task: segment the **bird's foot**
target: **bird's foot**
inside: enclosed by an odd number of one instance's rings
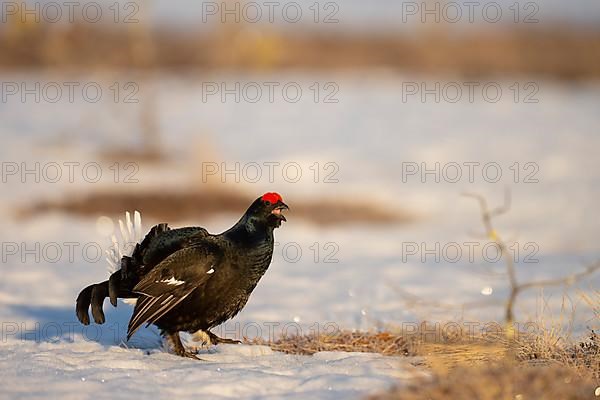
[[[167,335],[168,340],[169,340],[173,347],[173,350],[175,354],[182,357],[194,359],[202,361],[208,361],[202,359],[197,356],[198,351],[190,351],[186,350],[181,341],[178,332]]]
[[[199,349],[193,347],[187,350],[186,349],[182,347],[181,349],[175,349],[175,354],[181,357],[193,359],[201,361],[209,361],[198,357]]]
[[[195,343],[196,342],[201,344],[196,348],[209,348],[212,344],[210,336],[204,331],[202,330],[198,330],[192,334],[192,339]]]
[[[223,343],[224,344],[241,344],[242,342],[238,340],[225,338],[222,338],[213,333],[209,331],[206,331],[209,337],[212,344],[215,345]]]

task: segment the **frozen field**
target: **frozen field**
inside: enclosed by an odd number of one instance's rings
[[[477,203],[459,195],[466,191],[484,194],[492,205],[501,204],[505,187],[512,191],[512,210],[496,222],[500,236],[516,241],[520,249],[517,264],[519,280],[551,278],[577,271],[599,258],[597,206],[600,195],[600,164],[598,160],[600,85],[572,86],[540,81],[535,103],[515,102],[510,87],[527,79],[499,82],[504,94],[496,104],[477,96],[473,102],[421,101],[418,96],[402,101],[406,82],[423,82],[421,78],[381,73],[378,80],[362,74],[322,76],[296,74],[269,76],[210,75],[191,80],[166,75],[153,84],[140,82],[140,104],[42,102],[7,101],[0,106],[2,145],[0,160],[20,164],[99,161],[105,174],[98,183],[90,183],[76,175],[72,184],[65,177],[55,184],[17,175],[3,175],[1,206],[3,255],[0,285],[0,319],[3,325],[0,347],[0,397],[123,398],[141,394],[190,398],[203,395],[215,398],[356,398],[419,374],[412,360],[351,353],[319,353],[313,357],[281,355],[265,347],[219,346],[200,356],[208,363],[187,361],[165,354],[153,328],[139,332],[125,348],[122,341],[132,306],[121,303],[117,309],[107,306],[107,325],[83,331],[76,321],[73,302],[80,288],[107,277],[104,259],[82,252],[86,244],[109,245],[106,226],[93,219],[53,213],[18,221],[13,210],[37,199],[66,197],[103,189],[131,190],[201,186],[204,162],[219,160],[227,163],[298,163],[304,175],[295,184],[281,174],[251,182],[243,177],[237,186],[257,196],[268,190],[278,190],[292,209],[284,226],[275,233],[278,243],[271,268],[260,283],[245,310],[224,328],[226,336],[237,337],[313,331],[317,329],[375,329],[383,324],[422,321],[501,321],[507,288],[503,262],[488,263],[478,253],[473,261],[463,257],[456,262],[407,253],[407,243],[426,244],[427,248],[478,241],[471,233],[482,231]],[[95,150],[135,145],[140,136],[139,112],[151,87],[157,95],[156,114],[163,144],[172,158],[161,164],[140,164],[135,176],[139,183],[113,183],[109,162],[101,161]],[[294,203],[307,199],[361,200],[419,216],[416,222],[405,225],[371,225],[319,226],[293,218]],[[542,314],[559,318],[563,303],[579,335],[598,323],[578,295],[599,287],[599,274],[573,288],[523,292],[516,309],[518,321],[535,320]],[[273,102],[221,101],[218,95],[203,100],[201,80],[215,82],[296,82],[305,95],[295,104],[276,97]],[[498,164],[503,176],[495,183],[477,167],[471,183],[466,176],[453,184],[431,175],[407,174],[409,166],[434,168],[435,163],[460,165],[466,175],[465,163]],[[310,87],[316,82],[337,84],[337,103],[315,102]],[[218,233],[233,224],[239,215],[221,215],[202,221],[185,221]],[[26,251],[38,243],[41,248],[55,242],[62,255],[41,257]],[[405,291],[443,307],[409,307],[401,293]],[[334,163],[336,183],[324,183],[325,163]],[[41,76],[13,75],[4,80],[39,82]],[[311,167],[318,161],[322,173],[316,183]],[[44,81],[64,81],[70,78],[47,76]],[[487,307],[461,308],[466,304],[481,303]],[[66,243],[77,244],[71,258]],[[159,221],[142,219],[146,228]],[[108,88],[112,81],[104,76],[103,87]],[[95,77],[78,77],[80,81],[99,80]],[[527,254],[539,262],[524,262]],[[529,175],[539,182],[524,182]],[[15,243],[16,253],[6,250]]]

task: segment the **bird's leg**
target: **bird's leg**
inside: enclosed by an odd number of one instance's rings
[[[241,344],[242,342],[238,340],[223,338],[221,338],[208,330],[204,331],[207,333],[209,337],[212,344],[215,345],[222,343],[229,344]]]
[[[168,340],[171,344],[175,353],[176,354],[182,357],[193,358],[191,359],[202,360],[197,357],[195,353],[187,351],[186,350],[181,341],[178,331],[174,333],[170,333],[166,335]]]

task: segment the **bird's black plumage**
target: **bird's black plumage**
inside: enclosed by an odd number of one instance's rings
[[[112,274],[108,281],[88,286],[77,297],[76,314],[83,324],[89,324],[88,309],[90,305],[95,322],[103,323],[105,319],[102,307],[105,298],[109,297],[115,307],[117,298],[138,298],[128,329],[128,339],[144,324],[155,324],[173,343],[176,353],[183,356],[194,356],[184,350],[178,335],[180,331],[194,332],[200,330],[206,331],[214,342],[226,341],[207,331],[235,316],[246,304],[252,291],[268,268],[271,261],[274,243],[273,232],[286,219],[280,211],[287,208],[278,194],[268,193],[253,202],[241,219],[230,229],[220,234],[214,235],[199,227],[171,229],[165,224],[156,225],[136,247],[131,256],[123,257],[120,270]]]

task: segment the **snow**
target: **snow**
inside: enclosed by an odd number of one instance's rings
[[[261,346],[219,345],[200,355],[205,361],[186,360],[166,353],[154,327],[140,329],[128,343],[124,342],[132,305],[120,301],[116,309],[105,302],[106,325],[83,328],[74,315],[74,299],[84,286],[107,278],[104,250],[112,248],[111,233],[118,225],[96,217],[82,218],[52,212],[29,219],[16,219],[14,209],[36,198],[57,198],[116,188],[121,190],[162,189],[200,186],[200,148],[199,132],[206,132],[218,150],[217,158],[230,162],[297,162],[306,171],[301,182],[290,183],[277,174],[274,182],[240,182],[241,189],[257,195],[274,190],[282,194],[291,209],[282,228],[277,230],[273,264],[259,284],[245,309],[233,320],[214,330],[217,335],[237,339],[344,329],[375,329],[390,324],[451,320],[468,321],[501,320],[507,289],[502,263],[464,262],[453,263],[415,256],[402,260],[402,243],[467,242],[482,228],[476,203],[459,195],[466,190],[486,194],[491,204],[501,203],[504,186],[510,187],[514,197],[511,212],[496,221],[501,236],[539,244],[538,263],[517,263],[519,280],[551,278],[580,270],[584,265],[599,258],[597,208],[600,184],[598,150],[600,87],[540,82],[540,104],[488,103],[462,104],[402,103],[397,94],[408,77],[380,74],[378,79],[363,75],[305,76],[296,74],[250,77],[258,81],[300,81],[305,88],[313,81],[337,81],[340,88],[340,104],[316,104],[311,100],[293,104],[202,103],[198,82],[165,75],[155,86],[160,95],[159,124],[165,129],[164,146],[178,156],[165,165],[140,165],[137,184],[114,183],[106,163],[104,179],[96,183],[85,182],[78,173],[74,183],[22,182],[21,177],[9,176],[0,196],[2,259],[0,286],[0,398],[123,398],[136,396],[198,398],[360,398],[367,393],[407,382],[422,373],[414,359],[350,353],[319,353],[313,356],[284,355]],[[0,110],[2,141],[0,159],[17,162],[100,162],[93,150],[134,143],[138,132],[137,105],[118,115],[112,114],[115,104],[25,104],[5,103]],[[410,225],[377,226],[359,225],[321,227],[293,217],[294,203],[309,199],[350,197],[416,213],[421,219]],[[507,173],[515,161],[537,163],[540,168],[538,184],[513,184],[509,175],[499,183],[422,183],[418,177],[402,183],[402,162],[428,162],[497,161]],[[597,324],[578,294],[593,291],[600,283],[599,274],[573,288],[523,292],[517,303],[517,318],[526,321],[549,311],[559,317],[564,293],[574,303],[574,328],[580,333]],[[339,167],[339,184],[314,183],[310,168],[315,163],[335,162]],[[228,228],[240,215],[221,215],[202,221],[184,221],[174,226],[201,225],[215,233]],[[440,309],[409,307],[402,291],[445,306]],[[63,252],[55,262],[28,252],[37,244],[49,252],[57,246]],[[209,80],[240,79],[227,74],[203,77]],[[487,307],[464,310],[462,304],[482,303]],[[72,258],[65,243],[78,243]],[[143,217],[144,230],[157,222]],[[188,346],[199,344],[185,337]],[[292,250],[302,250],[297,260]]]
[[[105,345],[77,337],[74,341],[53,343],[15,340],[4,341],[0,347],[0,384],[3,398],[31,398],[48,397],[70,399],[117,399],[135,396],[162,397],[174,396],[184,399],[200,398],[223,399],[254,398],[277,399],[316,398],[324,399],[343,398],[356,398],[380,388],[404,382],[424,373],[410,364],[414,360],[363,353],[323,352],[310,356],[288,355],[274,352],[267,346],[221,345],[210,351],[199,355],[203,361],[185,359],[157,350],[146,351]]]

